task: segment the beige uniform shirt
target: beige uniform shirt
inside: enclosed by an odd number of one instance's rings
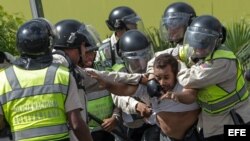
[[[139,83],[142,76],[142,74],[137,73],[129,74],[125,72],[113,72],[103,71],[99,71],[91,68],[87,68],[84,70],[89,71],[94,71],[96,73],[101,77],[106,80],[114,82],[120,82],[129,84],[133,85],[137,85]],[[86,72],[85,71],[85,75],[87,75],[89,77]],[[92,77],[91,79],[93,79]]]
[[[217,59],[210,63],[203,63],[194,65],[189,69],[182,69],[178,74],[178,79],[181,85],[188,88],[197,88],[197,89],[216,84],[223,88],[225,90],[230,92],[231,91],[235,89],[237,71],[236,64],[235,60],[223,59]],[[210,115],[205,112],[201,112],[199,119],[199,124],[203,129],[205,137],[208,137],[216,135],[223,134],[224,125],[230,124],[234,124],[232,118],[229,113],[229,110],[218,114],[212,115]],[[250,120],[250,101],[246,99],[246,101],[240,103],[235,106],[234,108],[236,111],[242,118],[245,122],[249,122]]]

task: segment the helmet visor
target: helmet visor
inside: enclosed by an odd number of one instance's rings
[[[122,18],[125,23],[127,24],[131,23],[129,24],[135,24],[142,19],[137,15],[133,14],[130,15],[126,16],[125,16]]]
[[[186,45],[187,45],[192,48],[193,48],[194,51],[192,52],[194,53],[193,56],[199,58],[203,58],[208,56],[214,49],[217,43],[217,42],[219,35],[219,34],[212,31],[211,31],[197,27],[188,27],[187,31],[186,31],[183,44]]]
[[[83,35],[86,39],[85,38],[85,43],[87,47],[91,46],[92,47],[100,46],[101,42],[101,41],[98,34],[95,30],[91,25],[83,25],[78,29],[77,33]]]
[[[151,45],[149,47],[143,50],[138,51],[126,52],[122,53],[122,57],[124,62],[127,69],[130,73],[145,73],[146,71],[147,66],[147,62],[152,58],[154,54]]]
[[[141,31],[144,31],[144,26],[143,22],[139,16],[133,14],[131,15],[125,16],[123,19],[124,22],[129,30],[133,29],[137,29]]]
[[[100,37],[98,33],[94,28],[92,25],[86,25],[86,29],[88,32],[90,36],[87,36],[88,41],[89,41],[91,46],[87,47],[87,52],[95,51],[98,50],[98,49],[101,45],[102,44],[101,41]]]
[[[160,26],[160,30],[162,35],[162,39],[166,41],[170,41],[177,42],[183,39],[186,28],[188,25],[189,20],[190,18],[190,14],[182,13],[169,13],[169,14],[162,18]]]

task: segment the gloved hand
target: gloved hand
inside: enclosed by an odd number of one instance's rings
[[[147,86],[147,91],[150,97],[160,97],[161,95],[162,90],[163,90],[159,83],[154,79],[152,79],[148,81]]]
[[[191,57],[188,58],[188,61],[187,66],[190,67],[193,65],[195,65],[199,60],[199,59],[191,56]]]

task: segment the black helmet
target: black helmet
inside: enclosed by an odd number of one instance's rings
[[[141,19],[135,12],[135,11],[130,8],[125,6],[123,6],[115,8],[110,12],[108,20],[106,20],[106,23],[108,27],[111,31],[115,31],[125,29],[127,30],[132,29],[137,29],[138,23],[140,22],[142,23]]]
[[[140,31],[136,30],[130,30],[126,32],[125,32],[119,40],[118,43],[118,50],[120,55],[125,63],[125,65],[128,71],[132,73],[144,73],[146,70],[147,63],[153,56],[153,49],[151,44],[146,35]]]
[[[56,35],[55,29],[49,21],[43,18],[35,18],[37,19],[33,19],[23,24],[18,30],[16,36],[16,42],[17,48],[21,55],[30,55],[34,56],[41,55],[49,54],[52,50],[54,39]]]
[[[195,19],[194,20],[187,29],[184,39],[184,44],[186,44],[193,48],[195,57],[199,58],[203,58],[206,57],[213,52],[215,48],[219,46],[222,40],[223,36],[222,30],[222,26],[219,20],[216,18],[212,16],[208,15],[203,15],[205,16],[200,16]]]
[[[83,24],[76,20],[71,19],[68,19],[60,21],[55,25],[56,30],[58,33],[58,38],[56,38],[54,48],[79,48],[84,41],[86,46],[90,46],[91,44],[90,38],[88,41],[88,37],[91,37],[86,29],[86,28],[85,24]]]
[[[166,8],[162,17],[161,26],[160,24],[162,38],[163,40],[178,43],[183,41],[183,39],[187,26],[191,23],[193,18],[196,17],[196,14],[194,10],[189,4],[182,2],[176,2],[172,4],[171,4]]]

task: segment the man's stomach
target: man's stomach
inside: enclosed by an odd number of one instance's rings
[[[156,117],[157,123],[161,129],[162,132],[166,135],[173,138],[178,139],[183,139],[187,130],[191,128],[196,121],[198,120],[198,117],[200,110],[198,109],[195,110],[183,112],[159,112]]]

